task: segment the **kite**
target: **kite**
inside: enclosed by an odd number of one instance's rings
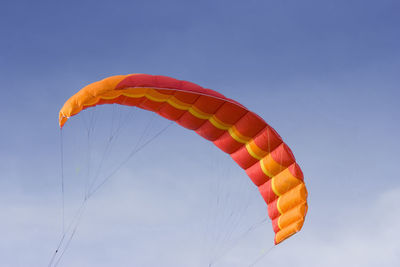
[[[110,77],[88,85],[67,100],[59,113],[59,124],[61,129],[69,118],[88,108],[104,104],[116,104],[136,107],[154,112],[161,116],[195,132],[202,137],[212,142],[220,149],[231,156],[234,161],[242,168],[257,187],[268,207],[268,212],[275,234],[275,245],[301,230],[307,211],[307,190],[305,186],[303,174],[291,150],[283,141],[279,134],[260,117],[239,103],[213,90],[204,88],[191,82],[179,80],[165,76],[142,74],[130,74]]]

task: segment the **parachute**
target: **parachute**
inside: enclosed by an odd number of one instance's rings
[[[268,212],[275,234],[275,245],[301,230],[307,211],[307,192],[304,182],[303,174],[290,149],[282,140],[278,133],[259,116],[237,102],[213,90],[204,88],[191,82],[179,80],[170,77],[144,74],[130,74],[110,77],[88,85],[67,100],[59,113],[59,124],[61,129],[69,118],[90,107],[105,104],[116,104],[136,107],[151,111],[188,129],[194,131],[202,137],[212,142],[220,149],[231,156],[234,161],[244,170],[252,181],[258,188],[268,207]]]

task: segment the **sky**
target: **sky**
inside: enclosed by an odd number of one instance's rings
[[[87,203],[76,231],[58,266],[168,266],[280,266],[400,266],[400,194],[399,159],[400,39],[400,2],[395,0],[279,1],[266,0],[140,1],[15,1],[2,0],[0,4],[0,91],[0,172],[0,265],[5,267],[24,266],[48,266],[62,234],[61,147],[63,143],[64,199],[64,224],[76,217],[82,197],[88,153],[96,160],[108,144],[100,138],[109,128],[110,114],[132,114],[101,171],[117,165],[141,139],[144,130],[151,123],[146,139],[168,126],[163,133],[128,161]],[[264,118],[282,137],[291,148],[304,173],[308,194],[309,211],[302,231],[274,248],[270,221],[258,224],[266,215],[266,205],[245,173],[225,154],[193,133],[140,110],[130,112],[120,107],[97,107],[66,123],[61,142],[58,124],[58,111],[66,100],[84,86],[109,76],[130,73],[144,73],[170,76],[213,89],[241,103]],[[91,116],[98,118],[94,133],[99,136],[90,149],[85,134]]]

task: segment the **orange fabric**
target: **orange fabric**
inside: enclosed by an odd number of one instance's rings
[[[300,184],[291,190],[287,192],[278,198],[278,203],[277,205],[280,212],[282,214],[294,207],[298,205],[300,205],[306,202],[307,198],[307,191],[305,186],[304,183],[300,183]]]
[[[271,182],[271,186],[274,193],[278,196],[280,196],[293,188],[301,183],[302,183],[302,181],[294,176],[289,170],[289,168],[287,168],[272,178]]]
[[[303,225],[304,221],[304,219],[302,219],[298,221],[294,223],[293,223],[276,233],[275,238],[275,244],[278,244],[292,235],[300,231]]]

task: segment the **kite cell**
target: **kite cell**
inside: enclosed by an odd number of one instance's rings
[[[68,119],[84,109],[98,105],[107,104],[117,104],[136,107],[154,112],[161,116],[195,132],[202,137],[212,142],[220,149],[231,156],[234,161],[244,170],[252,181],[258,188],[268,207],[268,214],[272,221],[273,229],[275,233],[275,245],[301,230],[307,211],[307,191],[304,183],[303,174],[290,149],[282,140],[275,130],[266,123],[263,119],[234,100],[230,99],[215,91],[208,89],[187,81],[183,81],[168,77],[143,74],[113,76],[86,86],[68,100],[61,109],[59,115],[59,124],[61,129]]]

